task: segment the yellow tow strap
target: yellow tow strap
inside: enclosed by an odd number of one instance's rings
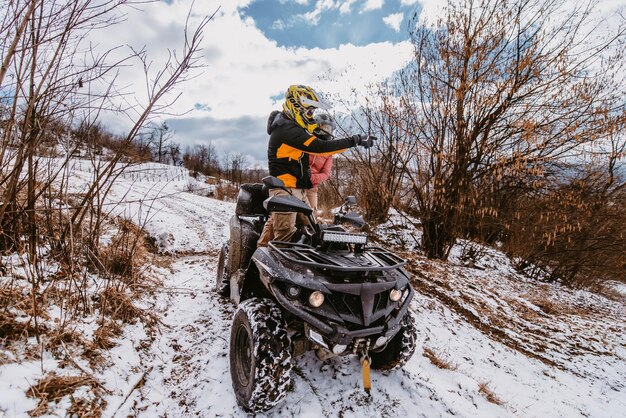
[[[371,389],[370,370],[370,364],[369,359],[365,358],[362,362],[362,373],[364,390],[369,394]]]

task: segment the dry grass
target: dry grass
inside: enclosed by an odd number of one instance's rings
[[[23,289],[18,287],[11,286],[7,284],[0,286],[0,310],[4,310],[9,307],[22,310],[26,308],[28,301],[27,297]]]
[[[12,342],[25,339],[36,334],[36,331],[33,325],[28,321],[20,321],[13,313],[0,312],[0,342]]]
[[[118,223],[118,231],[112,238],[110,244],[99,251],[99,264],[100,269],[104,269],[103,273],[113,275],[117,277],[122,281],[128,284],[134,284],[141,275],[142,269],[147,262],[148,250],[144,232],[137,226],[126,220],[120,220]]]
[[[93,342],[94,346],[100,349],[110,349],[116,346],[118,344],[112,341],[112,340],[122,335],[122,328],[114,321],[104,321],[94,333],[94,338]]]
[[[77,344],[84,345],[85,341],[82,334],[79,333],[74,330],[63,327],[64,328],[59,328],[47,333],[46,346],[47,349],[50,350],[57,348],[63,344]]]
[[[82,399],[72,397],[73,393],[79,388],[85,386],[89,387],[92,392],[97,389],[97,383],[95,379],[89,376],[60,376],[54,373],[47,375],[27,390],[26,395],[32,398],[39,399],[39,403],[35,409],[28,412],[32,416],[40,416],[48,413],[48,402],[57,402],[69,394],[72,398],[72,408],[77,411],[83,411],[88,415],[78,414],[78,416],[101,416],[104,401],[94,399],[93,403],[96,408],[85,409],[84,405],[86,401]]]
[[[626,304],[626,295],[618,291],[616,287],[617,282],[603,282],[599,283],[595,283],[589,287],[589,290],[600,295],[601,295],[610,300]]]
[[[27,391],[27,396],[38,400],[37,407],[28,413],[32,416],[50,415],[53,409],[62,408],[67,416],[100,417],[107,403],[102,397],[106,390],[91,373],[103,365],[109,359],[105,351],[117,346],[116,339],[122,335],[123,325],[141,320],[149,328],[158,322],[155,314],[135,307],[136,300],[158,287],[158,283],[144,272],[152,255],[143,230],[127,221],[114,220],[116,232],[105,247],[96,248],[99,239],[78,229],[74,235],[71,255],[64,243],[50,245],[51,249],[40,260],[53,268],[35,283],[19,273],[25,269],[17,268],[12,271],[2,266],[0,286],[0,344],[6,350],[0,350],[0,364],[39,359],[44,351],[58,360],[59,367],[55,373],[62,373],[64,366],[77,367],[79,376],[61,376],[52,372],[33,384]],[[91,338],[79,331],[97,318],[99,325]],[[82,368],[82,360],[88,360],[91,370]],[[26,340],[33,336],[39,337],[36,344]],[[49,224],[49,230],[56,234],[58,227]],[[58,316],[56,306],[62,308]],[[62,399],[62,404],[52,407]]]
[[[528,300],[534,305],[538,307],[545,313],[549,315],[557,316],[562,315],[569,313],[568,307],[562,304],[555,302],[546,296],[540,295],[532,295]]]
[[[67,416],[71,417],[88,418],[97,418],[101,417],[107,404],[104,400],[100,398],[96,398],[88,400],[81,398],[72,397],[72,403],[70,407],[67,412]]]
[[[122,322],[131,324],[136,322],[142,315],[144,312],[134,306],[130,296],[121,291],[119,291],[112,287],[111,287],[99,293],[99,306],[102,313],[114,320],[121,320]]]
[[[563,299],[559,300],[555,298],[553,293],[542,288],[542,286],[538,286],[537,290],[521,295],[531,303],[541,309],[541,311],[548,315],[554,316],[575,315],[583,317],[590,316],[593,312],[593,307],[588,305],[586,306],[578,306],[573,304],[571,300]]]
[[[16,312],[23,311],[30,311],[29,306],[31,305],[27,295],[22,288],[12,286],[8,285],[0,286],[0,341],[7,342],[11,342],[25,339],[36,334],[36,330],[31,321],[19,318]]]
[[[450,360],[447,355],[442,356],[438,354],[432,349],[426,346],[423,350],[423,356],[429,359],[433,365],[439,368],[454,371],[458,369],[458,365]]]
[[[233,201],[237,196],[238,192],[238,188],[231,184],[220,184],[215,188],[215,192],[213,193],[213,197],[220,200],[226,200]],[[211,197],[211,192],[207,194]]]
[[[487,400],[488,401],[492,403],[500,406],[504,405],[504,402],[494,394],[494,393],[489,387],[487,382],[483,382],[479,383],[479,393],[481,393]]]
[[[44,308],[46,301],[45,295],[36,292],[34,300],[30,291],[26,287],[14,286],[7,284],[5,285],[0,285],[0,311],[4,311],[7,312],[9,308],[14,311],[20,311],[31,316],[37,315],[38,318],[49,319],[49,315]],[[27,277],[21,280],[28,281]]]

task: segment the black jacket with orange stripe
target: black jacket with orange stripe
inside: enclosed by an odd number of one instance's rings
[[[332,140],[322,140],[311,134],[280,111],[273,111],[268,120],[267,131],[270,136],[268,147],[268,158],[269,174],[282,180],[286,187],[307,189],[312,188],[308,158],[308,154],[327,155],[339,153],[354,146],[354,141],[351,137]]]

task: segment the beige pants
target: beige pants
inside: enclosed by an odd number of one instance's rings
[[[284,241],[289,242],[296,230],[296,224],[297,212],[272,212],[257,242],[257,247],[266,247],[268,242],[271,240]],[[290,188],[292,195],[308,203],[305,189],[298,189]],[[270,196],[288,196],[289,193],[281,189],[271,189],[269,192]]]
[[[314,186],[314,187],[310,189],[306,189],[306,197],[310,206],[313,210],[313,215],[314,219],[317,219],[318,205],[318,190],[317,186]]]

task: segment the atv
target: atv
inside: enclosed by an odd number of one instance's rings
[[[361,216],[351,210],[357,200],[350,196],[335,216],[333,225],[315,223],[311,208],[303,201],[293,196],[269,196],[268,189],[276,188],[286,189],[282,181],[274,177],[265,177],[262,184],[243,184],[238,192],[235,214],[230,221],[230,240],[222,247],[218,261],[216,291],[239,306],[233,318],[230,340],[230,370],[234,392],[240,406],[251,413],[269,410],[284,398],[289,387],[292,358],[313,349],[322,360],[335,356],[356,355],[362,360],[364,388],[369,391],[369,368],[384,370],[402,367],[414,353],[416,336],[415,326],[408,308],[414,292],[410,285],[409,275],[403,266],[406,262],[395,254],[380,247],[367,245],[368,235],[358,230],[365,224]],[[309,221],[299,227],[292,242],[270,241],[267,247],[257,248],[257,241],[270,212],[299,212]]]

